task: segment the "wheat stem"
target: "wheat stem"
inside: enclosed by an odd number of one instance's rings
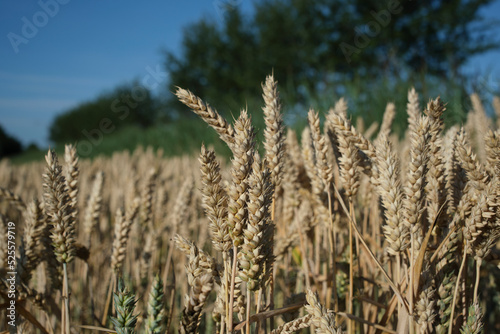
[[[230,290],[229,307],[228,320],[227,318],[228,324],[228,333],[232,333],[233,329],[233,316],[234,300],[235,280],[237,264],[237,253],[238,251],[237,246],[233,246],[233,259],[231,275]]]
[[[251,301],[251,297],[252,293],[250,289],[250,288],[247,287],[247,298],[246,317],[246,334],[250,334],[250,317]]]
[[[333,221],[332,209],[331,202],[332,204],[332,199],[330,187],[328,185],[327,190],[327,195],[329,207],[329,221],[330,231],[329,235],[331,260],[332,274],[333,278],[332,283],[332,287],[334,294],[334,312],[338,312],[338,297],[336,279],[337,270],[336,261],[336,236],[335,229]],[[338,320],[338,316],[336,314],[336,321]],[[330,298],[330,296],[327,297]]]
[[[477,304],[478,302],[478,292],[480,277],[480,268],[482,263],[482,259],[481,258],[477,258],[476,261],[476,277],[474,289],[473,300],[474,304]]]
[[[453,332],[454,313],[457,300],[458,290],[460,283],[460,279],[466,262],[467,252],[466,250],[467,246],[464,249],[463,259],[462,260],[457,278],[454,291],[452,304],[451,305],[451,310],[450,321],[449,325],[448,334],[452,334]]]
[[[65,329],[66,334],[70,334],[70,318],[69,297],[69,288],[68,279],[67,264],[65,261],[63,264],[64,277],[63,294],[64,305],[65,315],[64,319],[65,319]]]
[[[349,314],[353,314],[353,288],[354,290],[353,283],[353,261],[354,263],[353,254],[353,241],[352,224],[349,224],[349,285],[348,306],[347,311]],[[355,325],[354,320],[350,319],[348,321],[348,334],[354,333],[355,329]],[[349,197],[349,214],[354,221],[354,209],[352,197]]]

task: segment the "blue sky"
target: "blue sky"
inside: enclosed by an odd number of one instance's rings
[[[18,138],[25,144],[33,142],[43,146],[48,145],[48,128],[54,116],[119,85],[135,78],[141,80],[155,71],[158,85],[165,86],[167,80],[164,75],[162,50],[180,50],[183,27],[205,16],[221,20],[220,0],[150,0],[141,2],[128,0],[117,1],[103,0],[54,0],[26,1],[4,0],[0,4],[0,123],[8,133]],[[490,84],[496,84],[500,75],[500,52],[496,51],[474,59],[467,69],[476,73],[482,73]],[[489,17],[500,17],[500,0],[483,12]],[[251,8],[251,0],[230,0],[242,5],[244,10]]]

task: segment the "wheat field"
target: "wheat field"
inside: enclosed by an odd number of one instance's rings
[[[365,128],[362,123],[352,125],[347,102],[342,98],[327,112],[308,111],[308,125],[300,134],[285,128],[277,84],[271,75],[263,83],[263,109],[251,114],[265,118],[264,141],[258,144],[249,111],[243,110],[232,123],[190,91],[177,87],[176,96],[214,130],[232,151],[232,158],[227,161],[202,144],[198,157],[187,156],[168,158],[150,148],[79,161],[75,147],[67,144],[64,157],[48,151],[45,161],[17,166],[6,160],[0,162],[0,255],[2,284],[0,330],[22,333],[326,333],[478,333],[499,331],[499,289],[495,284],[499,274],[500,198],[500,99],[494,98],[497,123],[488,117],[477,95],[471,95],[473,108],[465,125],[445,129],[446,103],[437,97],[421,107],[418,92],[409,90],[407,107],[408,127],[402,140],[390,130],[397,108],[388,102],[382,123]],[[9,298],[8,240],[10,221],[16,225],[15,299]],[[15,328],[8,318],[11,299],[16,305]]]

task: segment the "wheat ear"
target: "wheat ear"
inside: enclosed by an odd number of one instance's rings
[[[206,215],[210,221],[210,232],[214,248],[219,251],[224,252],[228,252],[232,245],[231,239],[229,233],[227,223],[227,196],[221,183],[220,164],[217,162],[215,152],[207,149],[202,145],[201,151],[199,159],[201,165],[200,168],[202,176],[202,204]]]
[[[483,333],[483,314],[481,309],[478,303],[474,303],[470,305],[467,320],[463,325],[459,332],[462,334],[479,334]]]
[[[468,137],[466,134],[464,129],[461,129],[457,138],[457,143],[456,150],[457,158],[460,163],[462,167],[466,172],[470,182],[475,189],[481,191],[484,187],[489,178],[485,170],[483,165],[478,161],[476,155],[472,152],[472,148],[470,147]]]
[[[488,169],[491,175],[495,175],[498,178],[500,178],[500,131],[498,130],[494,132],[490,130],[485,136],[486,152],[487,159],[486,160]]]
[[[67,191],[65,179],[62,173],[62,169],[58,162],[57,156],[54,151],[49,150],[46,159],[47,165],[45,174],[43,176],[44,182],[43,186],[45,199],[46,212],[50,219],[52,226],[52,232],[51,236],[55,253],[58,261],[62,263],[68,263],[73,259],[75,250],[74,246],[75,240],[75,230],[72,203]]]
[[[43,211],[37,199],[35,199],[29,204],[25,214],[25,224],[24,233],[22,241],[22,246],[20,249],[20,255],[18,265],[19,265],[18,274],[22,282],[28,282],[32,271],[36,268],[37,264],[41,261],[39,249],[38,249],[42,242],[44,231],[46,227],[46,220],[44,216]]]
[[[137,321],[137,315],[133,314],[137,300],[135,299],[135,295],[127,290],[121,277],[118,282],[118,290],[114,294],[114,303],[117,317],[111,317],[111,320],[117,333],[118,334],[136,334],[135,328]]]
[[[131,226],[137,216],[139,204],[139,200],[135,199],[131,204],[128,209],[124,216],[122,209],[118,208],[116,212],[115,219],[114,238],[113,243],[113,247],[111,259],[111,266],[114,272],[118,275],[123,265],[124,260],[126,255],[127,245],[129,237]]]
[[[332,313],[328,313],[326,309],[319,302],[316,294],[313,293],[309,288],[307,291],[306,298],[308,304],[305,307],[306,311],[313,316],[312,322],[316,328],[316,333],[321,334],[341,334],[343,333],[341,329],[337,327]]]
[[[293,333],[302,329],[310,327],[313,316],[312,314],[309,314],[291,321],[286,323],[271,331],[271,334],[293,334]]]
[[[284,126],[281,111],[281,106],[277,87],[277,83],[272,75],[266,77],[265,83],[262,87],[263,91],[263,97],[265,104],[263,108],[264,116],[266,127],[264,131],[264,145],[266,153],[265,158],[267,168],[270,170],[273,184],[277,187],[280,185],[283,168],[283,157],[285,149],[285,145]]]
[[[247,112],[244,109],[235,123],[235,143],[233,149],[233,155],[231,173],[231,182],[228,191],[228,227],[234,245],[238,246],[242,244],[242,233],[245,226],[247,214],[246,205],[248,196],[247,191],[248,187],[247,178],[250,173],[253,160],[255,143],[254,140],[255,135],[254,130]]]
[[[158,334],[163,333],[163,325],[165,318],[165,311],[164,298],[163,283],[159,275],[156,275],[154,279],[152,284],[151,289],[149,296],[148,309],[148,316],[146,322],[145,330],[147,334]]]
[[[317,174],[320,176],[323,183],[323,192],[330,188],[330,184],[333,178],[333,168],[331,164],[327,158],[327,149],[326,141],[325,137],[321,134],[320,125],[319,115],[311,109],[308,114],[308,119],[314,146],[316,161]]]
[[[209,293],[212,291],[213,285],[213,277],[211,272],[201,269],[200,260],[197,250],[197,248],[192,247],[189,256],[189,262],[186,267],[186,271],[188,276],[188,283],[190,287],[190,291],[185,297],[185,307],[182,313],[180,324],[180,333],[192,334],[196,333],[201,319],[201,313]]]
[[[244,241],[238,254],[239,264],[241,268],[239,273],[242,280],[247,282],[247,286],[249,290],[254,290],[260,288],[260,275],[262,271],[264,258],[263,254],[266,247],[271,247],[271,245],[265,243],[264,235],[267,223],[269,225],[270,213],[269,209],[272,201],[273,187],[271,182],[269,170],[264,170],[258,154],[254,154],[253,168],[248,181],[249,185],[248,212],[248,222],[243,232]]]
[[[91,239],[92,232],[97,223],[98,223],[101,209],[102,199],[102,192],[104,176],[104,172],[98,172],[95,176],[91,192],[84,215],[83,225],[83,229],[85,237],[85,245],[90,249],[91,243],[92,237]]]
[[[386,105],[385,113],[384,111],[382,123],[378,134],[376,139],[375,140],[375,146],[377,146],[377,144],[381,139],[382,138],[389,137],[391,130],[392,124],[394,120],[396,113],[395,104],[391,102]]]
[[[383,227],[384,234],[388,243],[388,252],[394,255],[398,255],[408,247],[409,233],[408,227],[404,224],[402,216],[403,202],[403,193],[400,180],[400,175],[399,162],[396,155],[393,151],[392,146],[387,139],[382,137],[380,140],[381,145],[377,146],[377,154],[378,182],[378,190],[385,210],[384,213],[386,218]]]
[[[431,225],[438,216],[438,212],[445,202],[446,195],[445,186],[444,169],[441,134],[443,127],[442,115],[446,109],[444,103],[438,98],[429,102],[424,113],[429,117],[429,131],[430,135],[429,142],[429,157],[428,170],[425,189],[426,193],[427,213],[428,224]],[[442,214],[437,225],[441,227],[446,220]],[[436,230],[440,233],[440,228]]]
[[[410,133],[413,133],[416,129],[419,117],[420,117],[421,113],[419,103],[419,97],[414,87],[412,87],[408,92],[407,115],[408,113],[408,130],[406,130]]]
[[[404,206],[404,218],[405,222],[410,228],[410,233],[412,241],[412,249],[418,252],[423,236],[422,218],[424,207],[424,200],[425,178],[427,171],[429,158],[428,151],[428,144],[430,139],[429,130],[429,119],[425,116],[419,118],[415,132],[411,133],[411,145],[409,169],[406,183],[404,187],[405,195],[403,202]]]
[[[72,145],[65,145],[65,156],[64,154],[65,162],[65,171],[66,185],[71,202],[71,205],[73,209],[73,217],[77,220],[78,214],[77,202],[78,198],[78,189],[79,175],[78,158],[76,148]]]
[[[210,105],[206,104],[198,97],[189,91],[181,88],[177,87],[175,94],[180,101],[187,106],[192,109],[192,111],[198,115],[218,133],[221,139],[225,141],[231,149],[234,142],[234,131],[230,124],[214,109]]]

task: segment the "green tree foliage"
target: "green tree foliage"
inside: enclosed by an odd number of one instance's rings
[[[460,70],[471,57],[500,45],[490,34],[492,25],[480,17],[479,10],[494,0],[424,0],[420,1],[398,0],[379,1],[375,0],[256,0],[252,14],[244,15],[234,1],[228,1],[224,11],[224,20],[206,18],[185,28],[181,53],[167,53],[166,66],[170,76],[170,91],[173,84],[188,88],[214,105],[232,108],[246,104],[248,96],[260,96],[259,85],[272,70],[280,84],[285,99],[290,103],[303,103],[311,98],[311,94],[336,94],[343,95],[349,82],[363,82],[367,91],[374,87],[381,78],[411,82],[419,88],[423,77],[457,81],[461,79]],[[180,108],[172,99],[172,107]]]
[[[253,52],[257,49],[256,37],[249,27],[243,15],[238,9],[234,8],[225,12],[225,19],[221,27],[215,21],[206,19],[185,28],[182,44],[182,54],[179,58],[172,53],[167,53],[167,59],[166,66],[170,76],[170,82],[177,86],[185,87],[204,96],[217,97],[218,103],[233,106],[240,106],[240,98],[256,91],[255,83],[259,84],[262,79],[261,74],[266,71],[253,66],[257,64],[255,58],[259,56]],[[172,106],[178,106],[175,102]]]
[[[20,141],[13,137],[7,134],[1,126],[0,127],[0,159],[5,157],[12,156],[14,155],[22,152],[22,146]]]
[[[149,90],[136,82],[132,82],[134,83],[121,86],[109,93],[103,94],[94,100],[80,104],[76,107],[56,117],[51,126],[49,132],[50,140],[56,143],[65,143],[87,138],[92,131],[97,130],[105,134],[131,124],[136,124],[143,127],[147,127],[153,124],[157,117],[156,112],[156,103]]]

